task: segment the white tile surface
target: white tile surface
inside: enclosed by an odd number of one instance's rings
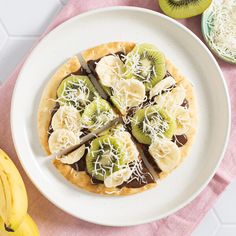
[[[4,28],[2,24],[1,23],[0,21],[0,49],[3,47],[6,41],[8,36],[7,33]]]
[[[17,37],[12,38],[13,37],[9,38],[0,52],[0,82],[2,82],[7,78],[17,65],[19,63],[20,63],[26,54],[32,46],[36,38],[32,37],[33,38],[19,37],[21,38]]]
[[[206,236],[215,235],[215,234],[220,226],[220,222],[219,221],[215,215],[212,209],[211,211],[209,211],[202,221],[201,223],[197,228],[192,235],[193,236]]]
[[[216,236],[235,236],[236,234],[236,226],[223,226],[221,227],[220,227],[216,234]]]
[[[28,37],[31,35],[36,36],[42,33],[45,28],[61,8],[69,0],[0,0],[0,78],[0,82],[6,79],[12,71],[32,46],[37,37]],[[236,181],[229,186],[229,187],[222,195],[216,204],[213,210],[210,211],[192,234],[194,236],[236,236]],[[6,29],[1,25],[2,20]]]
[[[236,181],[229,186],[223,196],[220,197],[215,206],[215,211],[220,220],[224,223],[231,223],[236,225]]]
[[[49,22],[50,22],[61,7],[61,2],[58,0],[0,0],[0,18],[4,24],[8,31],[9,35],[37,35],[41,34]]]

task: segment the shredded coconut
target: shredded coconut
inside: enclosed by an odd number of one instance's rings
[[[207,22],[209,29],[209,34],[206,36],[209,41],[211,47],[221,55],[227,58],[232,60],[232,58],[236,62],[236,0],[215,0],[211,6],[212,11],[208,18]]]

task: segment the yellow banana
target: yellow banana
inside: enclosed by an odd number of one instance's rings
[[[122,114],[125,114],[126,110],[131,107],[136,106],[137,106],[143,102],[145,98],[145,88],[144,84],[140,81],[132,78],[133,79],[121,79],[114,83],[112,87],[114,96],[113,95],[113,100]]]
[[[169,172],[175,168],[177,167],[181,160],[181,154],[179,149],[177,145],[173,142],[168,139],[166,139],[156,138],[149,147],[149,152],[152,156],[160,169],[164,172]]]
[[[66,129],[57,129],[50,135],[49,140],[49,148],[51,152],[52,153],[56,153],[69,147],[74,145],[79,142],[79,138],[71,131]]]
[[[31,217],[27,214],[24,218],[22,222],[18,228],[15,232],[9,232],[5,230],[4,223],[2,219],[0,217],[0,235],[3,236],[38,236],[40,235],[38,229],[37,225],[35,223]]]
[[[107,87],[112,87],[114,83],[115,82],[121,78],[124,71],[124,65],[123,63],[118,56],[112,55],[111,55],[103,57],[101,60],[100,59],[96,66],[96,73],[97,73],[102,84]]]
[[[0,215],[6,227],[10,230],[15,231],[19,226],[27,213],[28,203],[27,195],[24,183],[16,167],[7,154],[0,149],[0,206]]]
[[[116,187],[120,185],[124,182],[128,180],[131,177],[132,173],[131,169],[128,166],[127,168],[116,171],[107,177],[106,177],[104,181],[104,185],[108,188]]]

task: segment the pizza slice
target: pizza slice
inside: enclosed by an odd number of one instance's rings
[[[112,42],[89,49],[80,53],[93,74],[88,74],[81,66],[77,57],[73,57],[60,67],[48,83],[44,90],[39,107],[38,116],[38,130],[41,144],[47,154],[55,153],[79,143],[81,138],[103,127],[117,117],[122,117],[122,122],[118,125],[111,127],[104,132],[97,135],[86,143],[75,150],[57,158],[53,162],[55,166],[67,180],[81,188],[94,193],[116,195],[127,195],[140,192],[156,186],[153,169],[160,179],[165,177],[177,167],[188,154],[196,131],[196,111],[195,98],[192,85],[165,56],[161,51],[151,44],[137,44],[130,42]],[[94,76],[108,96],[106,101],[100,94],[101,89],[90,79]]]

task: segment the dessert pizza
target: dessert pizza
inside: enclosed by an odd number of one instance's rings
[[[83,189],[99,194],[122,195],[127,195],[144,191],[155,186],[160,179],[166,176],[179,166],[188,153],[193,141],[196,130],[196,113],[195,98],[192,85],[164,55],[155,45],[145,43],[139,44],[127,42],[112,42],[88,49],[80,54],[80,60],[76,56],[71,58],[59,68],[49,81],[43,92],[38,111],[38,132],[41,145],[47,154],[57,153],[78,144],[90,134],[91,138],[69,153],[57,156],[53,163],[62,175],[72,183]],[[109,127],[109,122],[117,118],[120,118],[118,123]]]

